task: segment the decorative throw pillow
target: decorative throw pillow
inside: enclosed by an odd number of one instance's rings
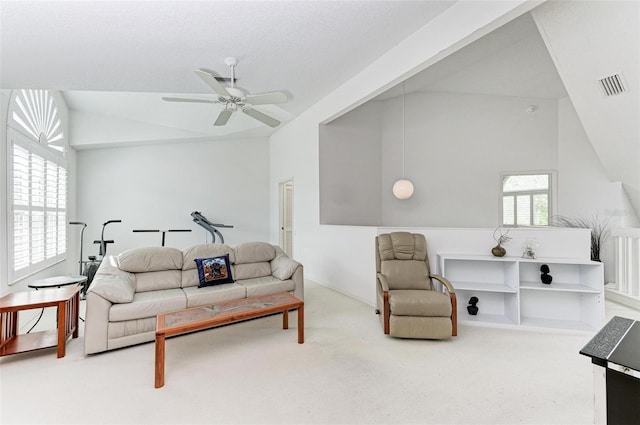
[[[201,287],[234,282],[228,254],[225,255],[208,258],[199,258],[194,260],[196,263],[199,275],[199,287]]]

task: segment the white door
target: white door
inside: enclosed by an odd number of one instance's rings
[[[283,250],[289,257],[293,257],[293,207],[293,180],[291,180],[280,183],[280,228],[279,235],[280,233],[279,243]]]

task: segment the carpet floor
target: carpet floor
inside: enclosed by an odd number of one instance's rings
[[[281,316],[273,316],[167,339],[165,387],[154,389],[154,343],[150,343],[89,356],[83,354],[83,327],[79,338],[68,341],[66,357],[57,360],[54,348],[0,358],[0,424],[494,424],[593,424],[593,378],[591,360],[578,353],[592,336],[582,333],[519,330],[460,325],[458,337],[447,341],[407,340],[385,337],[372,307],[307,280],[305,286],[305,344],[297,344],[296,313],[290,314],[290,330],[281,330]],[[640,314],[607,302],[607,319],[614,314],[628,317]],[[49,308],[38,327],[51,328],[55,321],[55,311]],[[21,324],[24,333],[33,322],[26,319]]]

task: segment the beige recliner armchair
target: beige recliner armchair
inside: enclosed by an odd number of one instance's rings
[[[396,337],[407,338],[446,339],[457,335],[457,315],[456,296],[451,282],[440,276],[431,274],[429,264],[425,237],[421,234],[414,234],[406,232],[389,233],[376,236],[377,306],[376,313],[380,314],[384,333]],[[435,289],[432,279],[439,281],[446,293]]]

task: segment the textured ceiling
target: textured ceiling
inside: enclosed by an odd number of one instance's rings
[[[203,110],[211,119],[206,122],[208,134],[230,133],[230,129],[210,128],[218,105],[149,105],[148,97],[136,99],[134,93],[183,94],[212,94],[192,70],[206,68],[226,77],[229,71],[223,61],[226,56],[237,56],[240,62],[237,68],[238,85],[252,93],[282,90],[288,94],[290,102],[272,111],[283,119],[299,114],[454,3],[450,1],[101,1],[4,1],[0,2],[0,87],[4,89],[23,88],[56,89],[64,92],[72,109],[92,112],[93,104],[103,113],[119,115],[125,102],[139,102],[152,112],[159,107],[158,116],[186,111]],[[235,119],[233,131],[242,131],[255,127],[253,119]],[[121,102],[114,100],[114,94],[100,102],[98,92],[127,92]]]

